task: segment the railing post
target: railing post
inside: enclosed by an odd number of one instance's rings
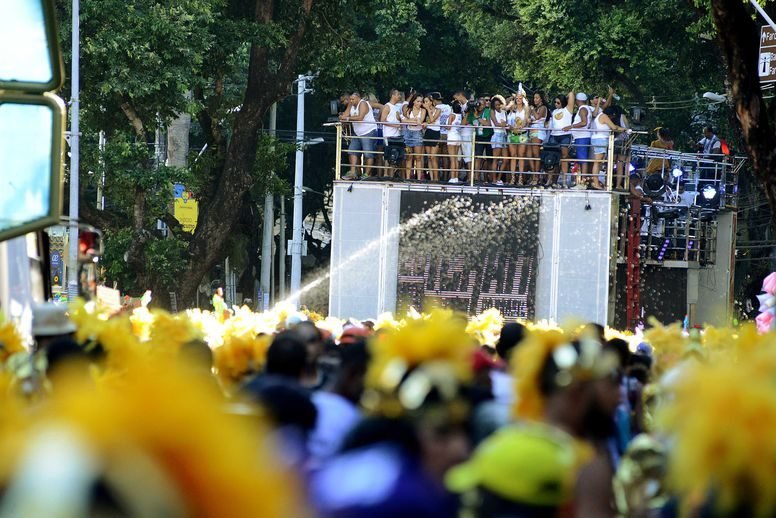
[[[476,128],[472,131],[471,144],[470,177],[470,185],[474,186],[475,167],[476,145]]]
[[[607,158],[606,189],[608,191],[612,191],[613,184],[612,180],[613,180],[614,151],[614,144],[615,138],[613,132],[609,132],[609,137]]]
[[[341,122],[336,125],[336,148],[335,171],[335,179],[339,180],[341,179],[342,137],[343,131]]]

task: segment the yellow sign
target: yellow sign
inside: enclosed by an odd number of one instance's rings
[[[189,197],[187,192],[184,191],[183,196],[179,198],[174,198],[174,216],[180,223],[184,231],[191,233],[193,233],[196,227],[198,215],[198,202],[194,199]]]

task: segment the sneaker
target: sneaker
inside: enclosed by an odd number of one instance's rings
[[[354,181],[358,179],[359,178],[355,175],[352,175],[348,174],[343,176],[342,175],[341,179],[347,181]]]
[[[459,183],[459,179],[454,177],[447,182],[450,184],[457,184]]]
[[[502,186],[504,185],[503,181],[499,180],[494,183],[498,186]]]

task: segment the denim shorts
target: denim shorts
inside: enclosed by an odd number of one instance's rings
[[[590,155],[590,148],[591,138],[579,138],[574,140],[574,144],[576,152],[576,158],[580,160],[585,160],[589,159]]]
[[[404,136],[405,144],[408,147],[423,147],[423,133],[419,130],[407,130]]]
[[[506,141],[507,143],[506,133],[499,133],[495,132],[491,138],[491,145],[492,149],[500,149],[507,147]]]
[[[606,154],[608,149],[608,139],[600,138],[601,139],[591,139],[591,143],[593,147],[593,152],[596,154]]]
[[[550,136],[547,142],[549,144],[554,144],[558,145],[562,148],[567,148],[571,145],[572,137],[569,133],[569,135],[550,135]]]
[[[351,156],[365,155],[366,159],[374,158],[372,152],[374,152],[377,144],[377,130],[373,130],[365,135],[361,136],[352,135],[351,138],[350,144],[348,149]]]

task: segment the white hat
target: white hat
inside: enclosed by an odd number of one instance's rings
[[[499,100],[500,101],[502,105],[506,105],[506,101],[504,97],[502,95],[498,94],[496,95],[494,95],[491,99],[491,101],[495,100]]]
[[[575,97],[577,101],[578,100],[583,101],[587,101],[588,99],[587,95],[583,92],[578,92]]]
[[[32,332],[33,336],[53,336],[70,334],[76,332],[76,326],[65,313],[65,307],[59,305],[53,302],[47,302],[36,306],[33,310]]]

